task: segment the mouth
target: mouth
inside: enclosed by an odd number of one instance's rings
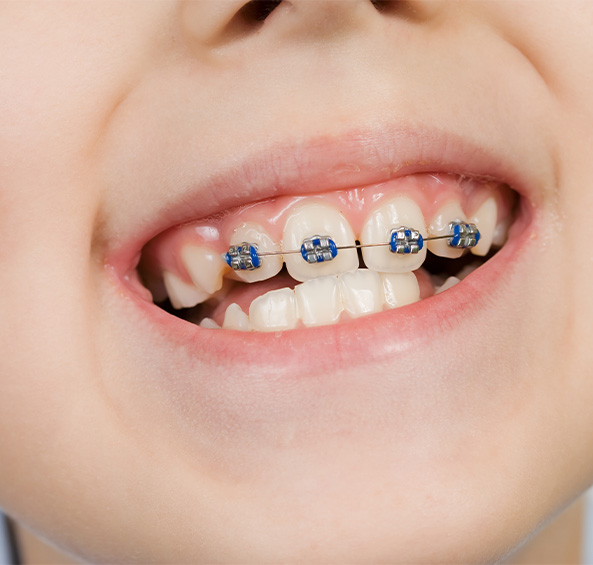
[[[446,291],[478,269],[503,246],[516,216],[517,194],[505,184],[492,181],[481,181],[454,174],[417,173],[375,185],[303,196],[281,196],[245,205],[168,229],[154,238],[144,247],[139,267],[140,276],[157,304],[170,314],[206,329],[272,332],[331,325],[409,305]],[[467,249],[450,232],[452,223],[478,227],[479,240],[472,240]],[[414,232],[420,245],[407,242],[398,250],[388,243],[397,229]],[[234,254],[234,264],[228,252],[229,247]],[[312,249],[308,252],[303,248],[307,243]]]
[[[502,173],[499,160],[449,140],[439,145],[454,149],[455,158],[427,158],[425,149],[414,159],[390,163],[375,170],[375,182],[362,181],[346,187],[337,173],[334,188],[328,171],[336,171],[352,158],[321,166],[291,185],[275,172],[273,184],[242,192],[233,171],[234,189],[226,185],[219,196],[211,187],[202,207],[207,213],[200,216],[199,194],[189,207],[185,198],[177,213],[167,210],[166,222],[132,251],[126,250],[127,256],[136,258],[126,271],[122,253],[110,262],[119,279],[157,324],[162,324],[185,344],[188,338],[231,349],[238,343],[255,346],[242,357],[261,361],[260,345],[275,343],[274,355],[300,355],[313,339],[345,344],[361,338],[361,332],[396,331],[406,328],[405,339],[398,339],[399,347],[430,336],[462,317],[463,308],[475,310],[511,270],[526,242],[533,220],[533,203]],[[327,235],[337,246],[337,255],[325,261],[309,262],[299,251],[305,239]],[[418,231],[425,243],[416,253],[393,253],[388,244],[392,230],[403,227]],[[452,247],[448,229],[454,222],[477,226],[481,239],[468,250]],[[246,243],[259,253],[259,268],[232,269],[228,260],[229,248]],[[369,179],[367,162],[349,166]],[[322,183],[309,182],[320,170],[326,178]],[[430,147],[439,146],[430,135]]]

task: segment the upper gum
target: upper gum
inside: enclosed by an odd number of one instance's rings
[[[469,216],[493,193],[504,204],[504,195],[494,189],[501,183],[476,181],[451,174],[420,173],[365,187],[301,196],[284,196],[249,204],[202,219],[169,229],[155,237],[147,246],[148,252],[163,269],[184,273],[185,269],[179,258],[182,247],[187,244],[204,245],[222,254],[227,251],[232,234],[237,227],[246,222],[259,224],[276,242],[280,242],[287,217],[293,207],[308,202],[320,201],[338,208],[350,224],[355,234],[360,234],[364,222],[372,210],[396,196],[408,196],[420,206],[427,226],[442,204],[451,199],[459,200],[465,213]]]

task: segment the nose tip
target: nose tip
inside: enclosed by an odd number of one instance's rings
[[[331,36],[343,30],[363,24],[366,19],[377,15],[380,8],[371,0],[286,0],[277,6],[275,17],[279,25],[282,17],[286,26],[294,32],[305,32],[310,36]]]

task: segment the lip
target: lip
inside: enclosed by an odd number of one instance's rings
[[[277,196],[327,192],[334,190],[343,190],[377,183],[420,172],[447,173],[487,179],[507,184],[533,205],[538,202],[542,191],[534,189],[543,185],[537,178],[538,170],[527,171],[520,163],[504,157],[496,148],[485,148],[464,136],[442,129],[393,125],[370,129],[356,129],[339,136],[319,136],[299,142],[276,144],[271,147],[249,153],[229,166],[222,164],[220,170],[211,173],[191,186],[179,188],[176,194],[148,217],[143,217],[141,225],[126,237],[106,243],[103,263],[130,282],[135,280],[129,274],[136,268],[141,249],[151,239],[166,229],[215,214],[229,208]],[[196,172],[198,180],[203,173]]]

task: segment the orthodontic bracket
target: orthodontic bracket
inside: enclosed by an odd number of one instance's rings
[[[228,252],[222,256],[227,263],[234,271],[245,270],[251,271],[261,267],[261,254],[259,254],[257,245],[246,242],[240,244],[230,246]]]
[[[262,258],[266,256],[272,256],[294,254],[301,254],[304,260],[311,264],[332,261],[337,255],[339,250],[389,246],[391,252],[398,255],[416,254],[423,249],[425,241],[447,239],[448,246],[460,249],[468,249],[476,246],[480,239],[480,232],[475,224],[455,221],[449,224],[449,233],[441,236],[434,236],[423,238],[419,231],[405,226],[395,228],[390,232],[389,243],[359,244],[344,246],[338,246],[330,236],[324,235],[314,235],[303,240],[300,250],[295,250],[272,252],[258,252],[257,245],[247,242],[230,246],[228,252],[222,256],[226,263],[235,271],[244,270],[254,270],[260,267]]]
[[[301,246],[300,252],[304,260],[311,264],[331,261],[337,256],[338,248],[334,240],[328,236],[321,236],[317,235],[305,239]]]

